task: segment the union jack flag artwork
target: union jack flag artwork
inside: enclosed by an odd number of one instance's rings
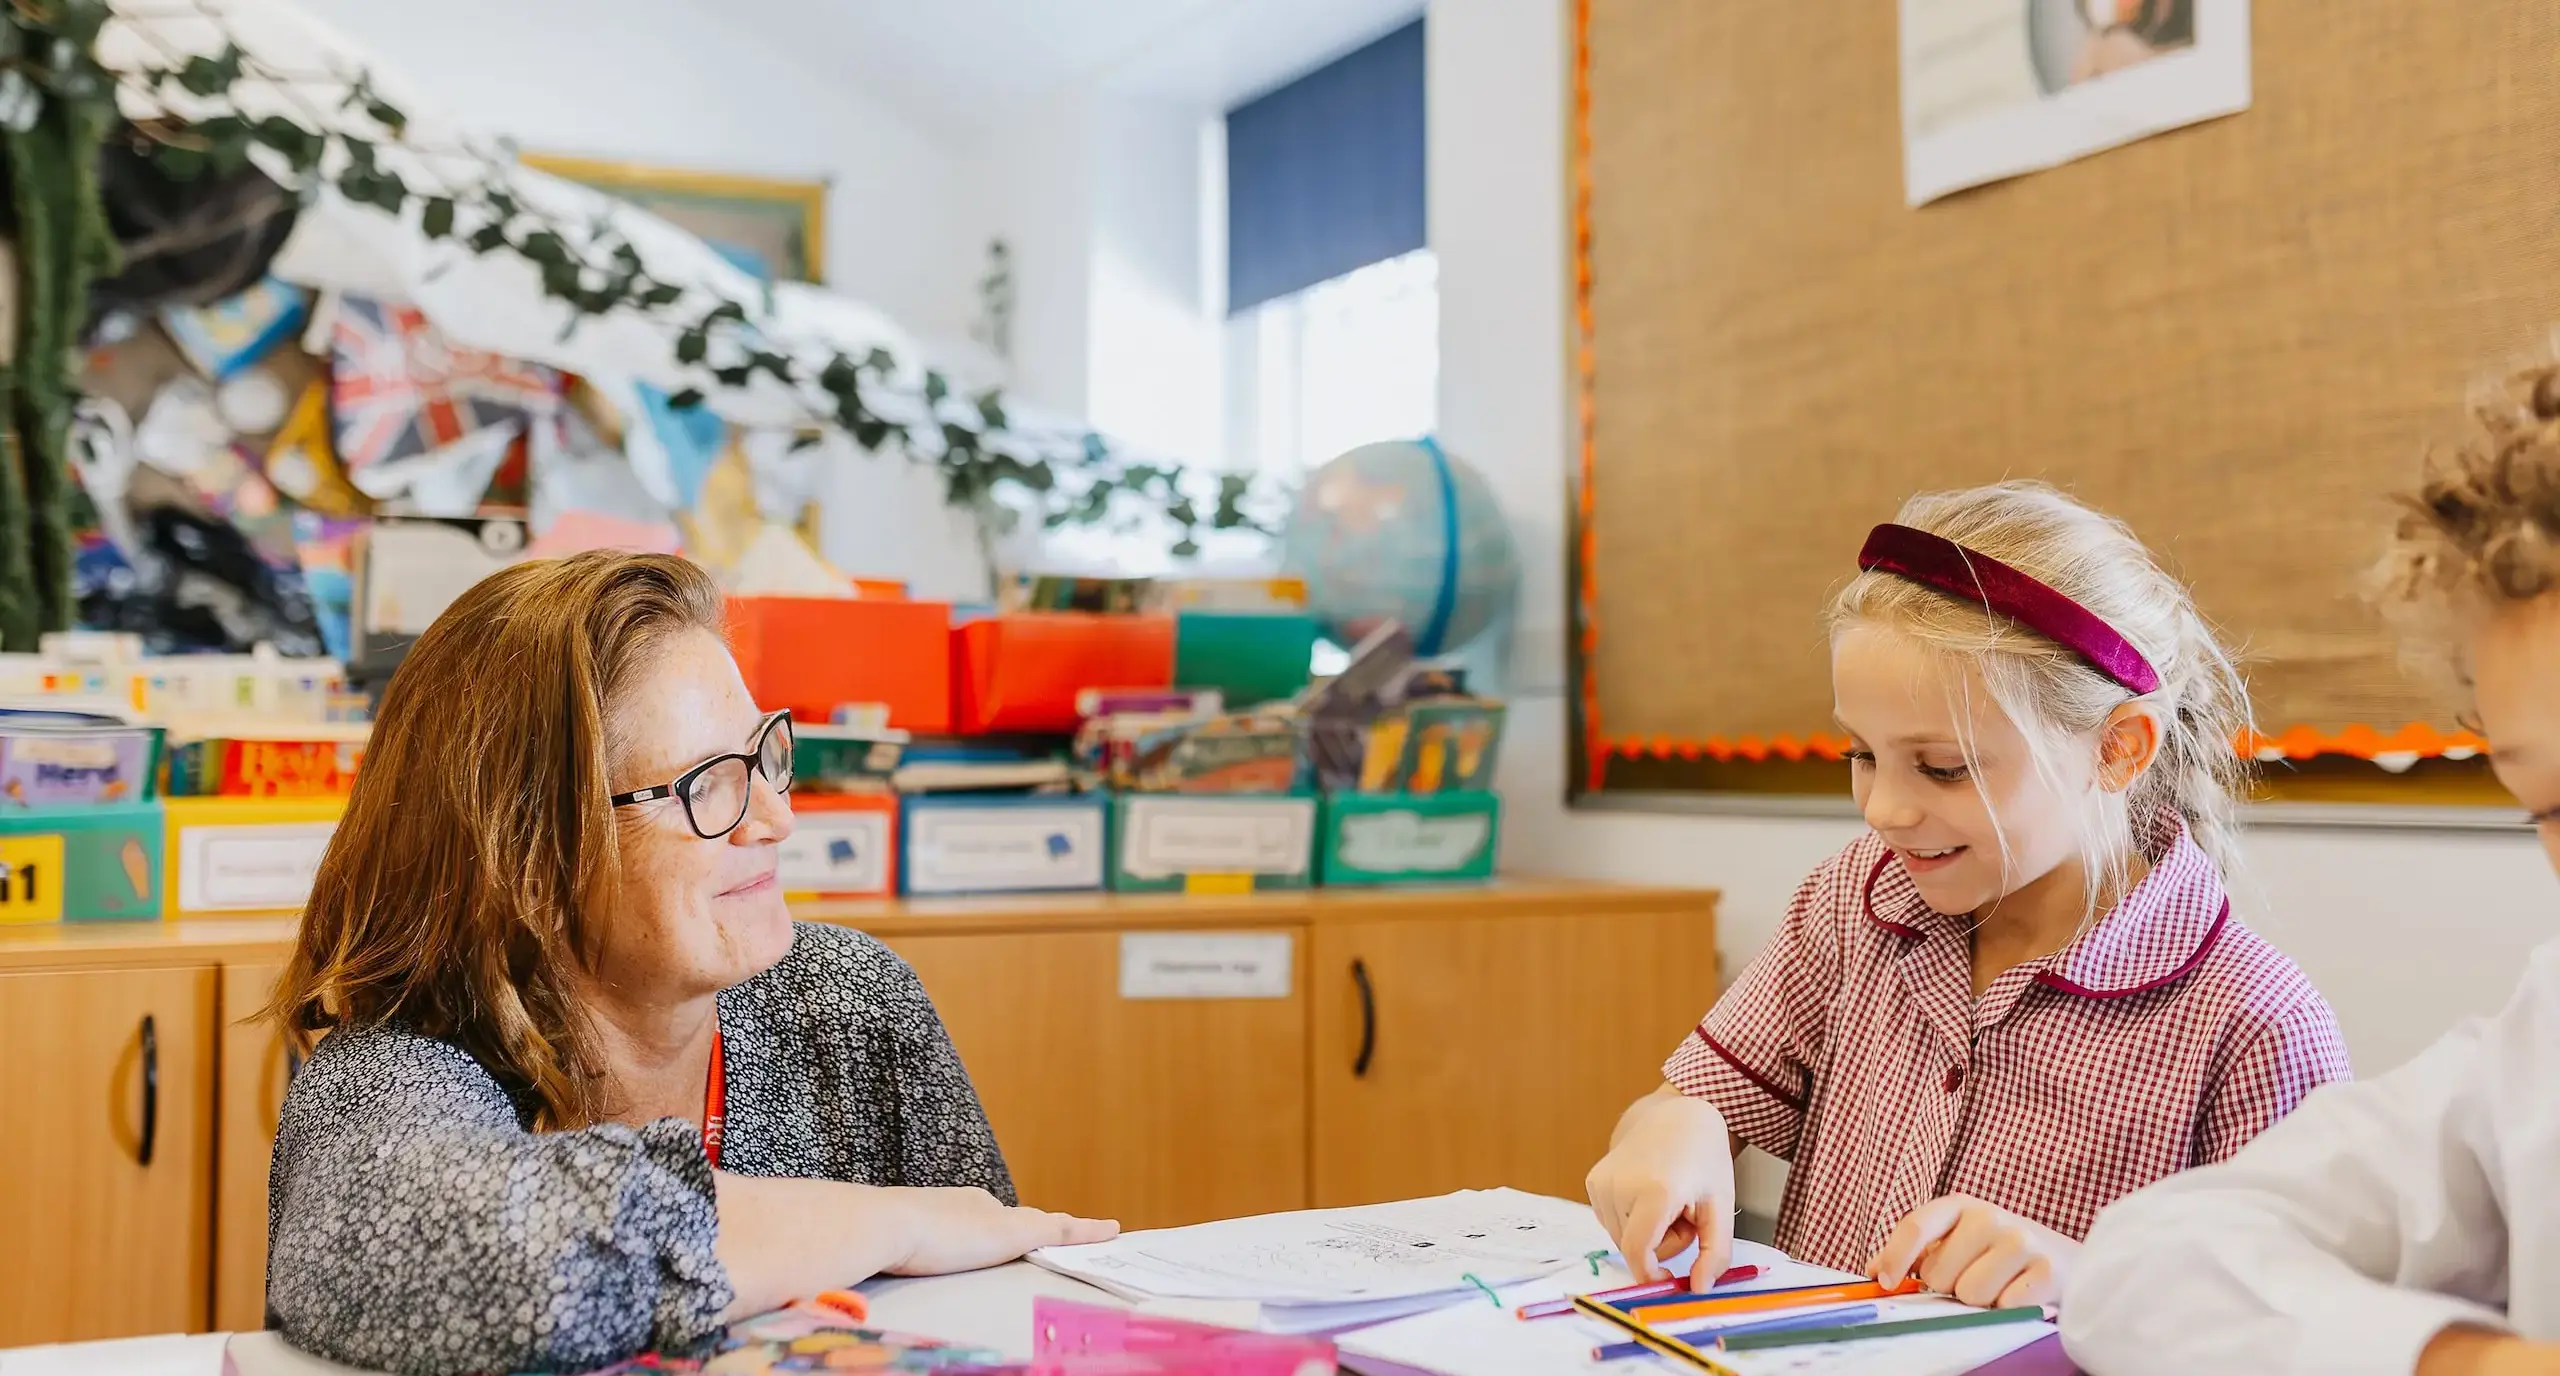
[[[450,347],[415,307],[348,296],[340,304],[333,331],[331,406],[338,456],[349,475],[444,449],[471,433],[495,426],[523,427],[532,415],[550,415],[557,407],[564,380],[556,370],[483,352]]]

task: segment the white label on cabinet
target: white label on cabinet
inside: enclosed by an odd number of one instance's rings
[[[890,816],[882,812],[801,811],[794,815],[794,833],[780,845],[779,876],[782,888],[789,893],[848,894],[886,893],[890,887]]]
[[[915,893],[1097,888],[1102,887],[1104,813],[1097,807],[916,808],[909,816],[908,889]]]
[[[1427,819],[1414,810],[1398,810],[1343,818],[1340,831],[1339,854],[1345,866],[1374,874],[1439,873],[1460,870],[1475,860],[1491,839],[1493,817],[1482,812]]]
[[[1123,999],[1285,999],[1292,993],[1293,936],[1289,934],[1124,933],[1120,939],[1120,994]]]
[[[334,822],[243,825],[196,825],[179,828],[178,905],[182,911],[247,911],[298,908],[308,900],[314,878],[335,827]]]
[[[1143,797],[1129,800],[1125,806],[1120,867],[1132,876],[1147,880],[1187,874],[1246,874],[1295,876],[1309,870],[1316,812],[1314,799],[1282,797],[1250,800]]]

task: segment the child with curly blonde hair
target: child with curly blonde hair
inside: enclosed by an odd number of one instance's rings
[[[2120,1202],[2097,1222],[2068,1291],[2062,1326],[2071,1355],[2093,1373],[2294,1372],[2487,1376],[2491,1373],[2560,1373],[2560,942],[2538,949],[2509,1005],[2495,1017],[2464,1025],[2392,1075],[2324,1091],[2229,1162],[2173,1178]],[[2473,719],[2493,745],[2496,776],[2526,807],[2556,868],[2560,868],[2560,363],[2523,368],[2475,401],[2478,429],[2411,493],[2377,582],[2414,658],[2433,664],[2467,695]]]

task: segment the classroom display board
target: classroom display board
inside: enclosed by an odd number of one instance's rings
[[[2254,103],[2249,111],[1916,209],[1903,204],[1895,6],[1679,4],[1584,0],[1576,6],[1574,182],[1580,436],[1575,554],[1578,786],[1586,790],[1726,789],[1757,763],[1837,758],[1821,608],[1850,573],[1864,532],[1916,491],[2039,476],[2128,521],[2189,580],[2249,671],[2260,728],[2294,756],[2469,753],[2447,704],[2407,676],[2359,587],[2427,445],[2458,433],[2467,385],[2543,339],[2559,315],[2560,9],[2513,0],[2426,5],[2256,5]]]

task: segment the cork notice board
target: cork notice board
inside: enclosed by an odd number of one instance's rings
[[[2249,668],[2260,726],[2299,756],[2466,753],[2446,704],[2406,678],[2357,584],[2426,445],[2457,432],[2466,385],[2560,323],[2560,7],[2521,0],[2374,6],[2259,0],[2253,109],[1914,210],[1902,203],[1894,4],[1664,4],[1654,0],[1582,0],[1575,15],[1575,226],[1582,437],[1575,546],[1578,785],[1587,790],[1752,788],[1735,771],[1836,752],[1820,607],[1849,572],[1863,533],[1914,491],[2041,476],[2126,519],[2188,578]]]

